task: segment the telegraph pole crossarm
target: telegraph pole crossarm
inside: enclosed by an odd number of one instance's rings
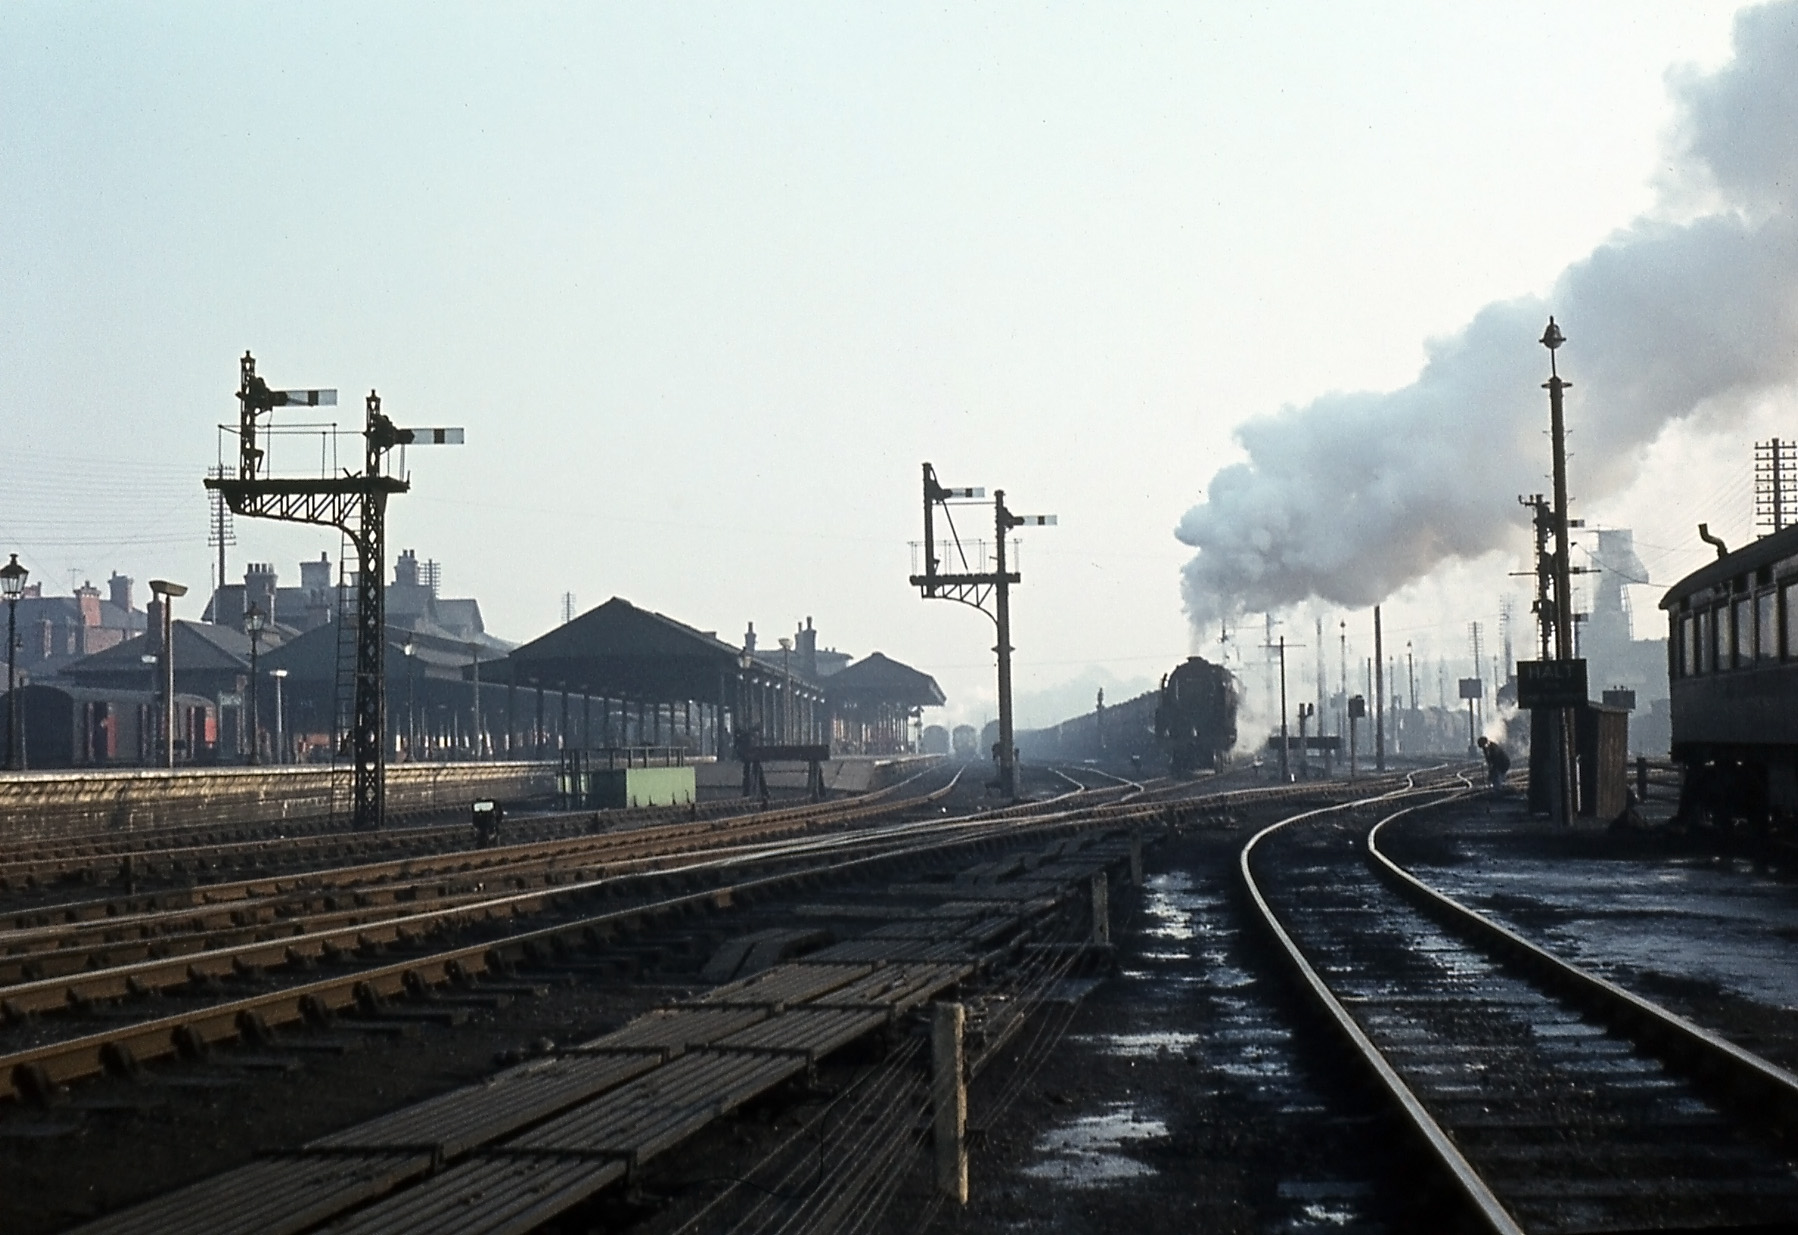
[[[1011,531],[1022,526],[1056,526],[1057,516],[1017,516],[1006,507],[1003,490],[995,490],[992,501],[994,517],[994,569],[974,569],[952,520],[951,506],[982,503],[986,495],[983,487],[943,487],[937,480],[932,464],[923,463],[924,572],[909,577],[924,599],[945,599],[965,604],[983,612],[995,623],[999,709],[999,735],[995,755],[998,766],[998,788],[1007,801],[1016,799],[1016,767],[1012,707],[1009,587],[1022,581],[1019,573],[1009,568],[1006,542]],[[935,515],[940,506],[951,535],[943,547],[952,549],[962,570],[942,572],[935,532]],[[985,563],[976,544],[976,559],[982,567]]]

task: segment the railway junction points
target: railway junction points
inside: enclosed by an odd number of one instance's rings
[[[1780,1139],[1798,1107],[1794,978],[1767,932],[1798,922],[1798,896],[1768,853],[1726,856],[1670,829],[1548,828],[1524,814],[1522,796],[1473,793],[1470,766],[1417,762],[1356,782],[1268,783],[1247,769],[1180,782],[1082,767],[1027,767],[1026,802],[999,807],[959,764],[925,762],[887,788],[812,804],[793,791],[769,803],[524,814],[493,848],[470,849],[464,822],[389,829],[379,840],[322,830],[221,837],[215,824],[90,842],[58,866],[42,851],[0,866],[0,1003],[8,1096],[0,1106],[7,1231],[766,1230],[1420,1230],[1470,1222],[1498,1230],[1778,1229],[1798,1199],[1798,1177]],[[961,1008],[967,1202],[942,1187],[938,1008]],[[1490,919],[1472,924],[1402,882],[1402,870]],[[1584,971],[1557,975],[1529,944]]]

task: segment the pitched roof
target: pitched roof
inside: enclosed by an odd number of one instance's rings
[[[419,672],[425,677],[458,679],[473,659],[470,640],[410,629],[389,623],[386,630],[385,676],[394,681],[409,673],[404,648],[412,646]],[[305,632],[274,651],[262,656],[259,668],[287,670],[293,681],[335,683],[338,652],[338,624],[330,623]],[[504,655],[494,656],[483,638],[480,642],[484,665]]]
[[[885,703],[914,707],[942,706],[947,700],[933,677],[878,652],[874,652],[827,678],[826,688],[833,700]]]
[[[247,633],[231,628],[187,620],[176,620],[171,628],[175,664],[178,671],[248,671],[250,643]],[[61,671],[64,676],[76,679],[91,675],[111,675],[143,670],[143,658],[148,648],[147,636],[140,635],[66,665]],[[266,632],[261,641],[263,658],[270,654],[277,635]]]
[[[742,672],[739,649],[708,633],[616,597],[512,651],[507,668],[520,684],[531,683],[600,695],[651,700],[717,700],[725,681],[734,683]]]

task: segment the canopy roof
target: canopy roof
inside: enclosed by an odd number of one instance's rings
[[[933,677],[876,651],[848,666],[828,679],[827,688],[833,702],[851,703],[856,705],[885,704],[907,707],[942,706],[947,700]]]
[[[248,673],[251,641],[245,632],[233,628],[186,620],[172,622],[172,642],[177,672],[209,671]],[[148,673],[142,659],[150,647],[147,636],[137,636],[68,664],[61,671],[62,676],[74,679]],[[261,638],[261,656],[265,661],[279,642],[279,632],[265,632]]]
[[[518,684],[599,696],[657,701],[732,701],[740,679],[768,681],[781,675],[757,660],[744,667],[742,651],[716,637],[656,612],[639,608],[616,597],[513,651],[507,658],[507,670],[495,670],[495,680],[509,669]]]

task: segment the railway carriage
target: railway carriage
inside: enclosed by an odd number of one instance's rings
[[[1798,528],[1792,526],[1721,557],[1673,585],[1660,603],[1669,618],[1669,665],[1673,759],[1683,769],[1680,816],[1691,823],[1707,818],[1724,825],[1738,821],[1790,830],[1798,813]]]

